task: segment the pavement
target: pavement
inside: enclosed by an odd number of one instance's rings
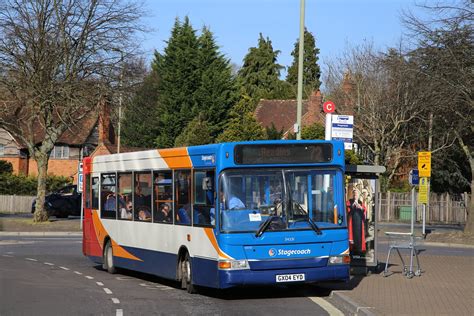
[[[368,275],[354,275],[348,283],[325,283],[317,286],[325,287],[332,289],[331,300],[333,304],[341,308],[349,315],[472,315],[474,310],[474,245],[469,243],[459,244],[455,243],[427,242],[419,247],[419,257],[421,269],[421,276],[416,276],[410,279],[403,274],[403,267],[398,256],[393,251],[390,261],[388,277],[383,275],[388,247],[388,241],[382,237],[379,241],[378,253],[379,265],[378,269],[370,271]],[[78,236],[83,234],[77,231],[65,232],[0,232],[0,236]],[[406,262],[409,258],[408,250],[400,250]]]

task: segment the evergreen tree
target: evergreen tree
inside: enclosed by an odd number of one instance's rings
[[[325,138],[325,127],[320,124],[316,123],[313,124],[308,126],[304,126],[302,129],[301,134],[301,138],[304,139],[312,140],[319,139],[324,140]]]
[[[255,107],[255,101],[248,96],[244,95],[239,102],[235,105],[230,114],[230,119],[227,123],[224,132],[217,137],[217,142],[245,141],[246,140],[260,140],[265,139],[265,129],[258,123],[253,115],[253,110]]]
[[[283,129],[279,130],[277,130],[273,122],[272,123],[270,127],[265,127],[265,130],[266,138],[270,140],[278,140],[282,139],[284,133]]]
[[[232,75],[232,71],[230,61],[226,58],[219,51],[212,34],[209,29],[204,27],[201,35],[198,40],[199,44],[199,55],[198,55],[200,78],[199,87],[193,96],[195,104],[193,112],[196,115],[200,113],[209,124],[208,127],[213,140],[222,132],[230,110],[236,100],[236,96],[235,81]]]
[[[238,81],[241,95],[245,94],[256,100],[263,98],[274,98],[277,93],[275,92],[282,90],[280,78],[280,71],[283,67],[277,63],[277,57],[280,51],[274,50],[271,41],[267,36],[266,40],[260,32],[260,35],[257,47],[251,47],[248,53],[244,58],[244,63],[238,74]]]
[[[163,55],[158,58],[156,67],[160,77],[159,93],[160,115],[160,134],[156,139],[156,145],[161,148],[170,147],[174,145],[174,140],[181,132],[187,124],[193,118],[193,114],[196,104],[193,95],[199,87],[200,73],[198,70],[199,62],[198,58],[195,57],[199,55],[199,44],[194,30],[191,25],[188,17],[185,17],[183,24],[177,18],[176,20]]]
[[[175,147],[190,146],[206,144],[212,143],[211,128],[207,121],[203,120],[202,116],[200,115],[192,120],[182,132],[175,140]]]
[[[136,93],[130,104],[128,104],[124,112],[124,118],[122,121],[122,127],[121,134],[124,145],[139,147],[152,148],[155,146],[155,140],[159,133],[159,108],[157,107],[158,97],[158,90],[159,80],[157,71],[153,70],[150,74],[146,76],[141,86]]]
[[[320,78],[321,73],[320,68],[317,62],[318,62],[319,49],[316,48],[315,39],[312,33],[306,30],[305,27],[304,38],[303,72],[303,80],[304,92],[307,97],[311,94],[312,91],[319,89],[321,83]],[[291,54],[293,57],[293,63],[288,69],[286,81],[296,87],[298,82],[299,41],[298,39],[294,45],[294,49]],[[294,91],[296,91],[295,87]]]

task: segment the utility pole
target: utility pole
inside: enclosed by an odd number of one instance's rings
[[[300,29],[299,44],[298,67],[298,74],[297,97],[297,140],[301,140],[301,133],[302,125],[301,127],[302,109],[302,103],[303,81],[303,69],[304,47],[304,30],[305,8],[305,0],[300,0]]]

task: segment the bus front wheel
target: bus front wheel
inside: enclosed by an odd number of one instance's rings
[[[112,274],[116,273],[116,268],[113,261],[113,250],[111,245],[111,241],[109,240],[106,244],[103,255],[103,269],[108,271],[108,272]]]
[[[181,262],[181,286],[182,288],[187,290],[187,292],[192,294],[197,292],[196,291],[195,287],[192,283],[192,266],[189,254],[188,252],[184,257]]]

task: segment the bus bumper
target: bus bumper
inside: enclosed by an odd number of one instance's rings
[[[333,280],[348,281],[350,276],[350,265],[333,265],[335,266],[330,266],[314,268],[296,269],[266,270],[230,270],[232,271],[219,270],[219,288],[226,288],[249,285],[266,285],[283,284],[276,281],[277,275],[300,274],[305,274],[305,280],[299,283],[307,283],[322,281],[329,281]],[[292,283],[297,283],[299,282],[289,282]]]

